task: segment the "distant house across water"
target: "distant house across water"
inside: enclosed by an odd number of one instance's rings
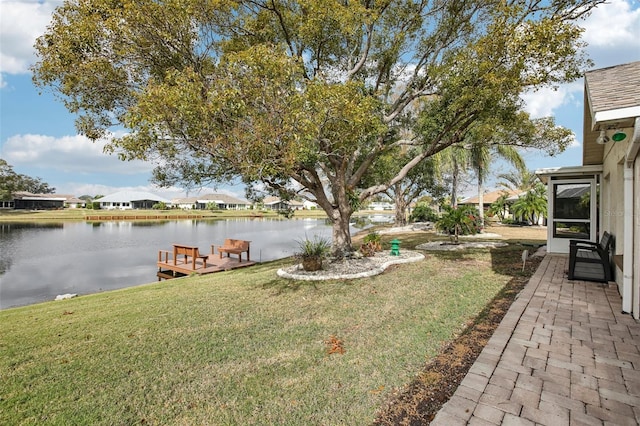
[[[48,210],[61,209],[67,207],[80,207],[84,206],[84,201],[76,198],[72,195],[56,194],[35,194],[28,192],[23,191],[13,194],[13,200],[8,200],[0,201],[0,208],[5,209],[28,210]]]
[[[121,210],[136,209],[151,209],[155,204],[164,203],[168,206],[171,206],[171,201],[156,195],[148,192],[128,191],[120,191],[95,200],[95,201],[100,203],[100,209],[112,210],[117,209]]]
[[[395,205],[391,203],[387,202],[371,202],[368,207],[370,210],[379,211],[390,211],[395,209]]]
[[[211,209],[212,207],[223,210],[245,210],[251,208],[251,203],[245,200],[240,199],[224,194],[209,194],[200,196],[174,199],[171,202],[174,207],[185,209]]]
[[[301,210],[305,209],[309,210],[317,207],[318,206],[314,203],[306,201],[305,202],[296,200],[284,201],[277,197],[269,196],[271,197],[265,197],[262,204],[265,209],[277,211],[290,209],[295,210]]]

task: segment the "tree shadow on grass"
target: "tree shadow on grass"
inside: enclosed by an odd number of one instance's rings
[[[317,281],[294,280],[282,278],[275,278],[271,280],[262,284],[261,288],[265,290],[271,290],[273,291],[272,295],[276,296],[287,293],[295,292],[305,287],[309,288],[313,288],[318,291]]]

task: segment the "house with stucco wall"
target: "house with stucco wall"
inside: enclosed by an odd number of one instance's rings
[[[584,79],[584,108],[582,166],[537,170],[537,174],[548,186],[549,209],[547,247],[550,253],[568,253],[570,239],[598,241],[605,230],[614,236],[611,258],[614,279],[622,298],[623,311],[633,315],[637,320],[640,316],[640,232],[640,61],[586,72]]]
[[[226,194],[218,194],[214,193],[193,197],[180,198],[172,199],[172,206],[183,209],[206,209],[215,206],[215,208],[223,210],[244,210],[251,209],[252,205],[249,201],[236,198]]]
[[[143,209],[151,209],[155,204],[162,203],[170,207],[172,201],[148,192],[140,191],[120,191],[95,200],[100,203],[100,208],[108,210],[120,210]]]

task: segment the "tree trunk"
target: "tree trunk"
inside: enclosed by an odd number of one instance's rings
[[[480,227],[481,233],[485,226],[484,209],[484,198],[483,200],[484,190],[483,180],[478,171],[478,195],[479,213]]]
[[[349,225],[351,214],[341,214],[336,208],[334,216],[332,220],[332,256],[338,258],[342,258],[352,252],[352,244]]]
[[[454,160],[454,166],[452,175],[451,194],[451,205],[454,209],[457,208],[457,192],[458,188],[459,170],[457,161]]]
[[[407,211],[407,204],[401,190],[401,186],[398,182],[394,191],[395,195],[395,226],[401,227],[406,226],[407,222],[406,209]]]
[[[346,191],[337,191],[332,195],[338,202],[333,202],[325,195],[323,187],[311,193],[313,193],[319,206],[324,210],[332,224],[332,248],[331,255],[337,258],[342,258],[352,252],[352,244],[350,232],[350,219],[353,213],[353,210],[350,205]],[[335,187],[339,187],[338,182],[331,182]]]

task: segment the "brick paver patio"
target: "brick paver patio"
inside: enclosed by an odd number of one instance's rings
[[[582,281],[569,281],[566,277],[568,256],[547,255],[534,275],[514,303],[451,399],[441,409],[431,424],[447,426],[458,425],[640,425],[640,323],[621,311],[621,300],[615,284],[606,285]]]

